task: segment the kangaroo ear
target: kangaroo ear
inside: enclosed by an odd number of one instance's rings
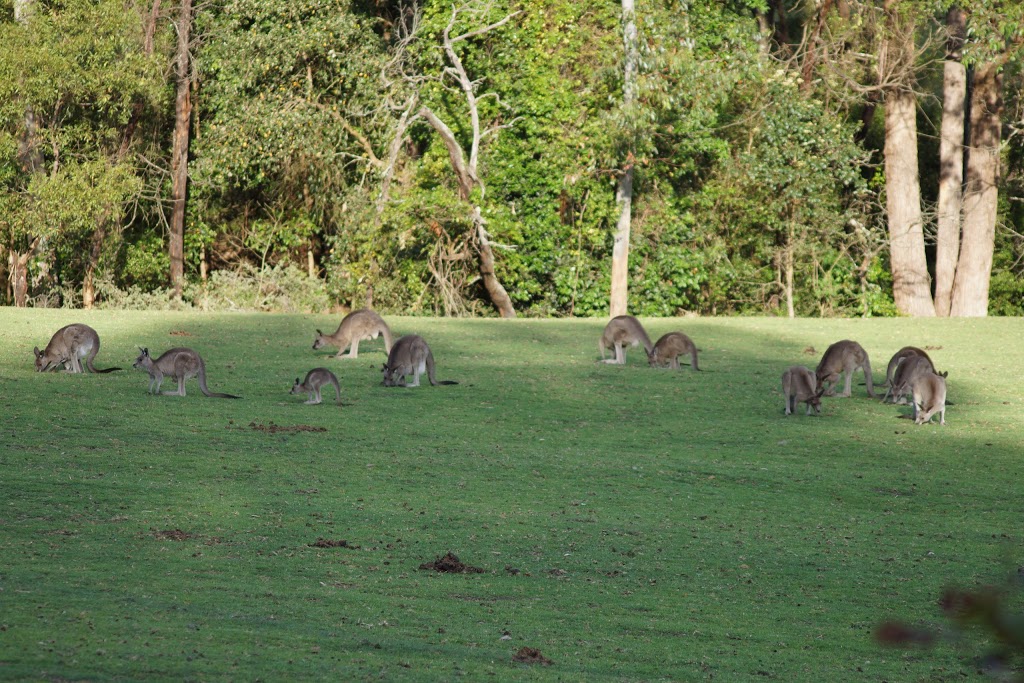
[[[41,357],[42,354],[38,347],[36,347],[38,346],[34,347],[33,352],[36,357]]]
[[[299,378],[297,377],[296,376],[295,383],[296,385],[300,385],[301,383]]]
[[[323,336],[322,330],[318,329],[317,328],[316,333],[319,336]]]

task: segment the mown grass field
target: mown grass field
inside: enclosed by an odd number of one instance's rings
[[[697,319],[644,321],[652,337],[682,329],[699,344],[703,372],[652,370],[634,349],[625,368],[594,364],[603,320],[453,320],[387,317],[395,333],[420,333],[432,344],[441,378],[460,385],[387,390],[379,385],[382,343],[363,342],[358,360],[337,360],[311,349],[315,328],[332,331],[341,317],[0,310],[0,680],[179,680],[938,681],[984,680],[974,659],[984,644],[975,638],[917,651],[884,650],[871,639],[874,626],[888,616],[949,630],[936,605],[943,588],[1001,581],[1022,563],[1024,413],[1022,320],[863,320]],[[823,417],[784,416],[779,375],[791,364],[814,366],[829,342],[858,339],[870,354],[878,384],[890,355],[906,343],[928,348],[938,368],[949,371],[948,425],[917,426],[896,416],[909,410],[869,400],[860,385],[851,399],[825,399]],[[189,345],[205,356],[211,390],[240,394],[240,401],[204,398],[190,379],[186,398],[146,395],[147,375],[129,368],[140,344],[154,352]],[[108,375],[35,374],[30,351],[70,321],[91,324],[103,339],[96,366],[126,368]],[[307,406],[287,392],[296,377],[321,364],[332,368],[342,383],[344,405]],[[418,569],[449,550],[482,574],[444,574]],[[540,649],[549,666],[512,661],[523,646]],[[315,547],[320,538],[352,547]]]

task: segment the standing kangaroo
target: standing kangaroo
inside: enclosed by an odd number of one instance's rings
[[[688,336],[680,332],[671,332],[662,336],[655,344],[648,356],[649,365],[653,367],[662,367],[667,363],[671,369],[680,369],[679,356],[689,354],[691,360],[690,364],[693,371],[699,371],[698,362],[698,349]]]
[[[900,366],[910,358],[919,356],[927,359],[929,364],[933,363],[925,351],[919,348],[911,346],[905,346],[895,353],[888,363],[886,374],[887,391],[882,400],[884,401],[891,397],[895,404],[900,397],[894,394],[894,376],[899,366]]]
[[[189,348],[174,348],[167,351],[154,360],[150,355],[148,349],[140,347],[140,354],[133,364],[133,367],[147,371],[150,377],[150,381],[147,393],[159,394],[161,384],[166,375],[177,380],[178,388],[176,392],[161,392],[165,395],[174,395],[185,396],[185,380],[192,377],[198,377],[200,389],[205,396],[237,399],[242,397],[229,394],[209,392],[206,381],[205,363],[197,352]]]
[[[335,357],[357,358],[359,342],[363,340],[373,340],[382,334],[384,339],[385,353],[390,353],[392,346],[392,335],[388,326],[378,313],[369,309],[361,309],[352,312],[345,316],[334,334],[324,335],[321,330],[317,329],[313,349],[317,350],[327,345],[336,346],[339,350]],[[343,355],[345,348],[351,346],[348,355]]]
[[[945,425],[944,415],[945,411],[946,389],[945,376],[931,372],[924,372],[917,375],[911,383],[914,410],[913,415],[915,423],[920,425],[930,422],[932,416],[937,412],[940,416],[940,425]]]
[[[853,372],[860,367],[864,373],[868,396],[872,398],[877,398],[873,391],[873,380],[868,355],[861,345],[856,342],[848,340],[843,340],[834,343],[828,347],[816,369],[816,391],[821,391],[827,381],[831,385],[824,395],[832,396],[841,375],[845,373],[845,390],[837,397],[849,397],[852,393],[852,380]]]
[[[391,349],[387,361],[382,367],[384,386],[392,386],[415,387],[419,386],[420,375],[426,372],[431,386],[459,384],[455,381],[436,381],[434,360],[431,350],[423,338],[417,335],[407,335],[398,339]],[[411,384],[406,383],[405,376],[412,376],[413,380]]]
[[[341,404],[340,386],[337,378],[330,370],[321,367],[310,370],[302,382],[297,377],[290,391],[291,394],[308,393],[309,399],[304,404],[318,404],[322,402],[321,390],[323,386],[334,385],[337,403]]]
[[[653,346],[648,335],[641,324],[635,317],[628,315],[621,315],[611,319],[604,329],[603,333],[599,342],[599,348],[602,358],[601,362],[612,364],[625,364],[625,346],[635,347],[642,344],[649,357],[652,352]],[[614,349],[615,355],[613,359],[606,359],[606,349]]]
[[[821,390],[816,388],[816,378],[814,373],[808,368],[804,366],[792,366],[782,374],[782,390],[786,402],[784,414],[789,415],[795,411],[798,402],[806,402],[806,415],[811,415],[813,409],[816,414],[821,415]]]
[[[935,369],[930,359],[926,356],[912,356],[904,359],[897,367],[894,373],[893,379],[892,394],[894,402],[906,402],[902,398],[904,394],[912,394],[912,387],[918,376],[929,374],[937,374],[943,377],[947,376],[948,372],[938,373]]]
[[[75,323],[62,327],[52,337],[44,350],[40,351],[38,347],[34,347],[35,369],[39,372],[55,370],[62,365],[68,366],[68,373],[84,373],[82,359],[85,359],[85,368],[94,373],[107,373],[120,370],[119,366],[100,370],[94,367],[93,360],[98,353],[100,346],[100,340],[96,331],[87,325]]]

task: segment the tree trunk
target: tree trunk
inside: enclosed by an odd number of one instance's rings
[[[959,251],[962,199],[963,194],[964,134],[964,118],[967,93],[966,70],[961,60],[965,28],[965,16],[962,10],[954,7],[947,14],[947,25],[950,32],[944,69],[943,96],[943,112],[941,126],[937,229],[935,307],[937,316],[949,316],[955,274]]]
[[[910,90],[892,89],[885,96],[885,119],[886,129],[884,153],[885,157],[886,197],[890,246],[890,256],[895,304],[900,314],[918,317],[935,316],[935,310],[931,297],[929,276],[926,262],[920,198],[919,175],[917,161],[916,98]]]
[[[616,192],[616,203],[619,209],[619,216],[614,237],[612,260],[609,315],[613,317],[628,313],[628,268],[631,231],[631,210],[634,175],[634,158],[631,150],[627,156],[625,165],[619,176]],[[634,0],[622,0],[622,11],[624,51],[623,107],[628,117],[631,112],[635,99],[635,85],[638,63],[637,30],[636,31]]]
[[[182,0],[178,22],[178,37],[175,68],[177,83],[173,145],[171,164],[172,186],[172,212],[169,231],[170,283],[175,298],[181,298],[184,272],[183,251],[184,224],[187,204],[188,158],[190,138],[190,125],[192,105],[190,84],[191,78],[191,68],[189,54],[190,35],[193,11],[191,0]]]
[[[501,283],[496,276],[494,270],[494,260],[493,251],[490,245],[485,228],[485,222],[482,216],[480,207],[476,206],[473,212],[473,221],[476,229],[480,259],[480,273],[489,296],[503,318],[515,318],[516,314],[510,298]]]
[[[980,64],[975,70],[972,88],[966,188],[963,204],[964,211],[962,241],[952,297],[950,315],[979,317],[987,315],[990,280],[993,259],[995,226],[997,216],[1000,131],[1002,110],[1002,75],[995,63]]]

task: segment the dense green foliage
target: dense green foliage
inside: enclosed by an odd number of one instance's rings
[[[0,677],[9,680],[413,680],[660,681],[986,681],[973,657],[988,648],[980,633],[911,652],[882,649],[871,634],[884,618],[949,632],[936,604],[944,588],[997,582],[1021,564],[1019,485],[1023,472],[1022,320],[784,320],[751,317],[644,320],[652,336],[682,328],[700,345],[703,372],[652,370],[634,350],[624,368],[594,364],[601,323],[590,320],[459,320],[388,316],[395,333],[422,333],[435,351],[439,376],[459,385],[390,390],[380,386],[381,341],[363,342],[357,361],[310,350],[315,328],[332,329],[337,316],[110,312],[77,312],[103,339],[96,366],[126,368],[108,375],[34,374],[31,351],[67,321],[67,311],[0,310],[0,501]],[[826,345],[840,338],[858,339],[871,355],[877,380],[888,356],[906,343],[927,347],[938,366],[951,374],[947,425],[919,426],[896,417],[909,409],[868,400],[861,385],[850,399],[825,399],[822,417],[784,416],[779,376],[791,363],[813,364]],[[146,396],[147,376],[129,368],[140,344],[155,352],[185,344],[204,354],[211,390],[241,394],[241,401],[204,398],[190,379],[186,397]],[[287,391],[297,375],[324,364],[340,377],[344,405],[307,406]],[[484,574],[443,575],[418,568],[449,550]],[[538,648],[554,664],[532,667],[511,661],[522,646]],[[351,547],[314,547],[319,538]]]
[[[497,253],[497,274],[520,312],[532,315],[597,315],[606,312],[617,175],[626,163],[636,167],[630,276],[631,311],[647,314],[784,312],[788,299],[798,315],[892,315],[880,169],[882,138],[870,99],[819,55],[813,82],[803,84],[801,66],[812,62],[800,37],[817,19],[805,3],[701,0],[642,0],[636,5],[641,58],[635,105],[622,107],[620,6],[609,1],[506,0],[463,7],[453,32],[475,34],[455,47],[477,89],[479,117],[487,134],[480,149],[481,207]],[[469,110],[463,93],[453,88],[441,38],[453,10],[443,3],[368,3],[357,0],[232,0],[198,7],[195,18],[191,177],[185,241],[189,292],[209,292],[206,273],[226,272],[258,281],[271,268],[308,270],[332,302],[361,303],[371,289],[377,308],[408,313],[491,311],[480,282],[466,203],[459,199],[446,147],[417,111],[422,103],[443,117],[463,145],[469,144]],[[30,293],[37,305],[76,305],[87,272],[97,275],[100,303],[123,300],[127,291],[150,294],[166,285],[169,164],[174,108],[173,56],[176,6],[160,5],[152,55],[143,48],[150,4],[123,0],[25,1],[29,18],[16,23],[11,2],[0,6],[0,271],[10,280],[14,256],[30,251]],[[1021,312],[1024,167],[1021,144],[1020,12],[993,0],[976,4],[966,60],[1003,59],[1007,122],[998,234],[990,310],[996,314]],[[918,76],[921,98],[921,168],[926,211],[934,203],[938,161],[935,144],[941,98],[941,25],[947,3],[922,0],[899,5],[917,14],[923,52]],[[860,30],[855,2],[827,17],[827,33],[848,38]],[[512,21],[482,32],[512,12]],[[11,301],[10,282],[0,300]]]

